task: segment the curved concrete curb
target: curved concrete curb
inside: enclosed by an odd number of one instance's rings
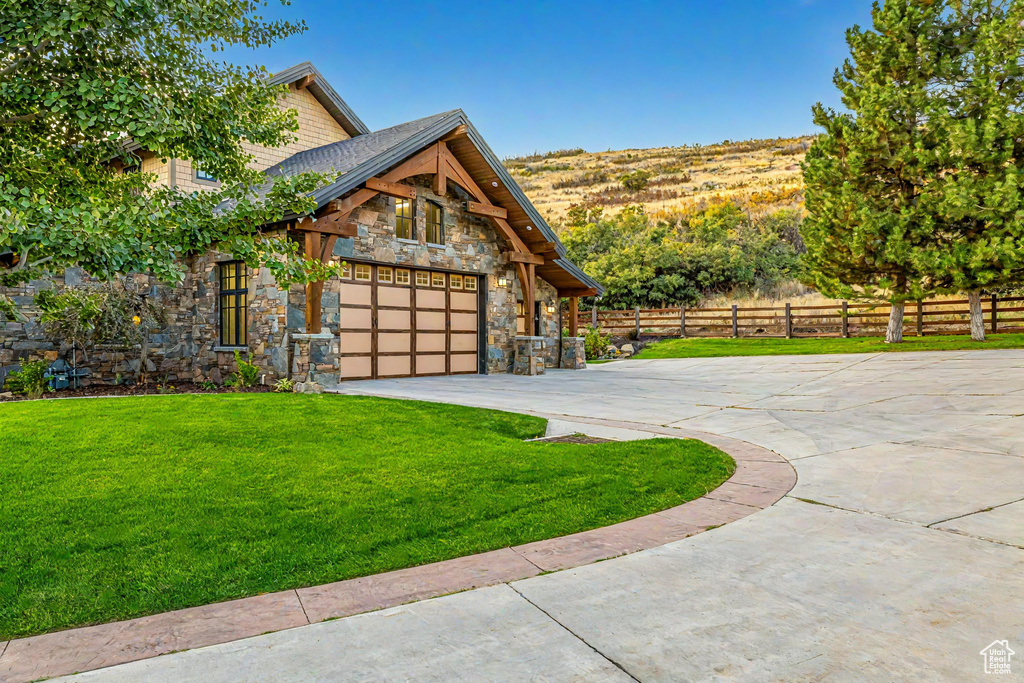
[[[178,651],[204,647],[468,590],[528,578],[545,572],[567,569],[674,542],[742,518],[778,502],[796,483],[796,473],[786,460],[772,451],[738,440],[710,434],[604,420],[571,418],[571,424],[590,425],[638,433],[700,439],[728,453],[738,463],[733,477],[703,497],[661,512],[602,528],[518,546],[377,575],[180,610],[125,621],[79,628],[0,643],[0,680],[11,683],[36,680],[107,667]],[[565,416],[550,415],[550,419],[566,420]]]

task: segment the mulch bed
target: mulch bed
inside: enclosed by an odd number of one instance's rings
[[[78,389],[65,389],[44,393],[41,398],[48,399],[111,396],[135,396],[165,394],[185,394],[202,393],[206,394],[223,393],[260,393],[274,391],[272,386],[259,386],[251,388],[236,390],[230,387],[218,386],[213,389],[205,389],[199,384],[188,382],[168,383],[167,389],[161,391],[157,383],[149,383],[138,385],[119,385],[95,384]],[[25,396],[16,394],[11,396],[0,394],[0,402],[28,400]]]

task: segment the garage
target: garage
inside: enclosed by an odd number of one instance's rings
[[[340,289],[340,379],[347,380],[458,374],[480,373],[479,334],[482,288],[477,275],[364,263],[350,263],[345,266]]]

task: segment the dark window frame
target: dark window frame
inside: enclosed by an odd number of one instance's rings
[[[223,347],[248,348],[247,332],[248,322],[248,273],[244,261],[229,261],[218,263],[218,271],[220,290],[218,294],[218,317],[220,329],[220,345]],[[229,321],[228,315],[234,320],[234,334],[232,338],[225,322]],[[228,267],[232,269],[232,273],[226,272]]]
[[[426,216],[426,240],[428,244],[443,246],[445,238],[444,219],[444,209],[440,203],[430,200],[425,201],[427,205]],[[437,209],[437,222],[431,222],[430,211],[431,207]],[[432,227],[436,227],[437,232],[440,239],[436,241],[431,239],[431,235]]]
[[[207,172],[199,169],[194,169],[194,174],[197,181],[214,183],[219,182],[217,179]]]
[[[396,198],[394,201],[395,223],[395,234],[397,239],[416,240],[415,213],[414,201],[410,199]],[[408,229],[408,235],[404,236],[400,234],[400,221],[407,221]],[[399,206],[408,206],[408,214],[405,213],[399,214]]]

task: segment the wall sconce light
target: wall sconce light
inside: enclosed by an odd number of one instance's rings
[[[550,314],[554,314],[556,309],[554,303],[548,303],[547,306],[547,312]]]
[[[508,285],[508,280],[507,278],[503,276],[499,276],[497,279],[497,286],[500,287],[507,287]]]

